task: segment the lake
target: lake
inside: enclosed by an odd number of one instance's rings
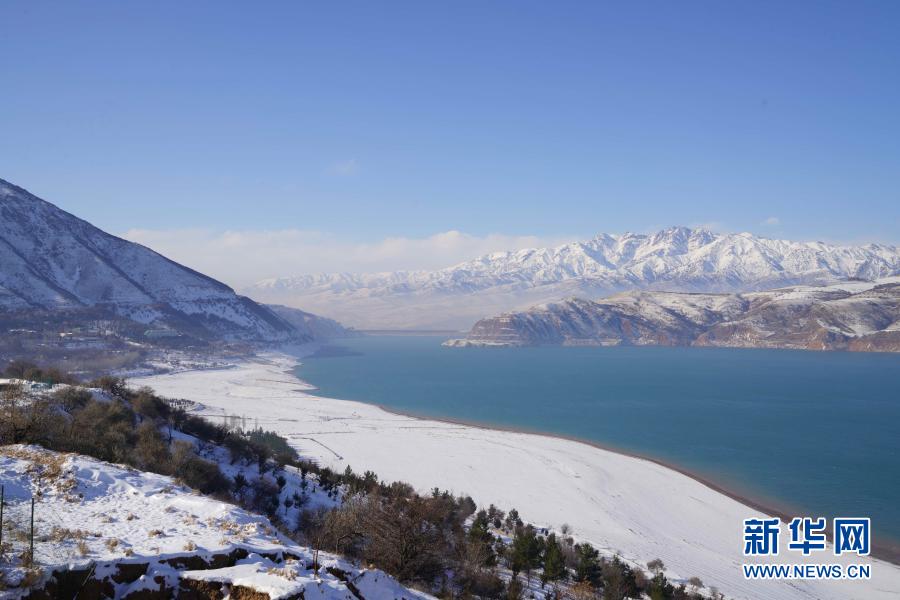
[[[571,436],[672,464],[769,506],[810,516],[870,516],[873,521],[873,542],[896,544],[900,532],[900,355],[747,349],[636,347],[596,348],[443,348],[443,337],[375,336],[340,341],[299,365],[296,375],[317,387],[321,396],[375,403],[395,411]]]

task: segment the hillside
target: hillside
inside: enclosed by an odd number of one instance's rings
[[[690,292],[744,292],[788,285],[832,282],[850,277],[872,279],[900,273],[900,248],[886,245],[840,246],[817,242],[799,242],[761,238],[748,233],[724,234],[675,226],[652,234],[597,235],[594,239],[554,247],[495,253],[442,270],[364,274],[341,273],[278,278],[262,281],[244,291],[257,300],[300,306],[361,328],[466,328],[485,316],[575,296],[594,299],[623,291],[638,289]]]
[[[464,339],[447,341],[447,346],[603,345],[652,345],[750,347],[867,351],[900,351],[900,276],[870,282],[854,281],[822,286],[799,286],[740,294],[700,294],[665,292],[630,292],[595,301],[576,298],[480,320]]]
[[[27,327],[34,321],[54,320],[70,327],[74,324],[114,319],[127,320],[139,331],[149,329],[186,335],[197,338],[262,341],[311,340],[324,330],[334,328],[332,321],[322,325],[312,314],[304,321],[287,322],[268,308],[237,294],[227,285],[170,260],[145,247],[111,235],[8,182],[0,180],[0,318],[14,327]]]
[[[9,548],[15,553],[26,548],[30,498],[35,497],[35,566],[29,569],[20,561],[3,562],[0,573],[0,594],[5,598],[19,598],[30,592],[23,582],[38,590],[32,597],[164,598],[168,597],[218,598],[229,593],[240,598],[295,598],[312,597],[337,600],[363,600],[428,598],[425,594],[408,590],[379,570],[357,567],[333,555],[321,554],[316,569],[313,550],[297,544],[278,531],[269,518],[199,494],[165,476],[130,469],[83,456],[53,452],[36,446],[0,446],[0,471],[8,505],[5,517],[7,533],[15,534]]]
[[[266,305],[267,308],[296,329],[318,340],[352,337],[360,334],[346,328],[337,321],[323,317],[298,309],[280,305]]]

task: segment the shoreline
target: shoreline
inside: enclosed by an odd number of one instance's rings
[[[755,510],[780,519],[786,524],[795,516],[809,516],[798,508],[793,508],[786,505],[774,506],[777,502],[769,498],[769,502],[740,493],[686,468],[667,461],[591,440],[569,435],[519,427],[486,423],[451,417],[440,417],[398,410],[379,403],[355,399],[333,398],[315,393],[320,389],[291,371],[284,372],[309,387],[299,391],[322,399],[355,402],[375,407],[387,413],[424,422],[430,421],[484,430],[529,435],[561,440],[585,445],[600,450],[613,453],[633,459],[645,461],[681,474],[714,491]],[[875,557],[900,567],[900,543],[892,541],[888,543],[879,543],[873,534],[871,557]],[[829,542],[833,542],[833,533],[829,530],[826,535]],[[303,366],[299,357],[293,369]]]
[[[741,563],[773,564],[779,557],[742,557],[742,519],[773,514],[772,503],[756,503],[693,474],[652,459],[589,442],[550,434],[402,413],[371,403],[325,397],[299,376],[298,367],[315,348],[309,346],[264,352],[237,363],[235,369],[185,372],[139,378],[133,383],[152,386],[163,396],[189,398],[200,404],[197,413],[213,420],[231,414],[247,414],[261,426],[283,435],[302,455],[340,472],[348,465],[357,470],[373,470],[385,481],[405,481],[421,492],[436,487],[472,497],[482,507],[491,503],[505,510],[515,508],[534,525],[558,530],[565,523],[573,527],[576,540],[589,542],[605,556],[619,555],[626,562],[640,566],[657,557],[665,562],[670,580],[685,583],[694,574],[737,600],[768,598],[775,600],[891,600],[897,597],[891,590],[900,589],[900,567],[876,555],[860,559],[873,565],[873,581],[747,580],[741,573]],[[846,566],[854,562],[851,556],[835,557],[829,551],[818,556],[790,556],[795,563],[835,562]],[[782,544],[789,529],[782,522]]]

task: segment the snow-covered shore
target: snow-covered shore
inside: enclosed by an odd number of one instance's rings
[[[729,597],[753,599],[863,599],[900,598],[900,567],[880,560],[836,557],[829,551],[811,555],[807,562],[835,564],[872,563],[871,581],[765,582],[744,580],[740,565],[751,560],[742,557],[742,520],[761,513],[681,473],[655,463],[561,438],[496,430],[421,419],[391,413],[369,404],[321,398],[308,393],[310,387],[289,373],[298,361],[293,355],[272,352],[225,370],[190,371],[132,379],[133,385],[149,385],[165,396],[202,402],[204,416],[242,415],[287,437],[302,454],[341,471],[348,465],[358,472],[371,468],[383,479],[408,481],[422,491],[437,487],[471,495],[479,505],[495,504],[502,509],[516,508],[531,523],[557,528],[566,522],[573,528],[575,537],[640,564],[657,557],[665,562],[671,579],[700,576],[707,586],[716,586]],[[784,552],[770,562],[803,563],[801,554]]]

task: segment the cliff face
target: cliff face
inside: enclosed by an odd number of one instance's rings
[[[867,351],[900,351],[900,276],[869,282],[845,282],[828,286],[803,286],[743,294],[700,294],[661,292],[633,292],[595,301],[576,299],[538,306],[528,310],[480,320],[464,339],[447,342],[451,346],[595,345],[653,345],[751,347]]]

